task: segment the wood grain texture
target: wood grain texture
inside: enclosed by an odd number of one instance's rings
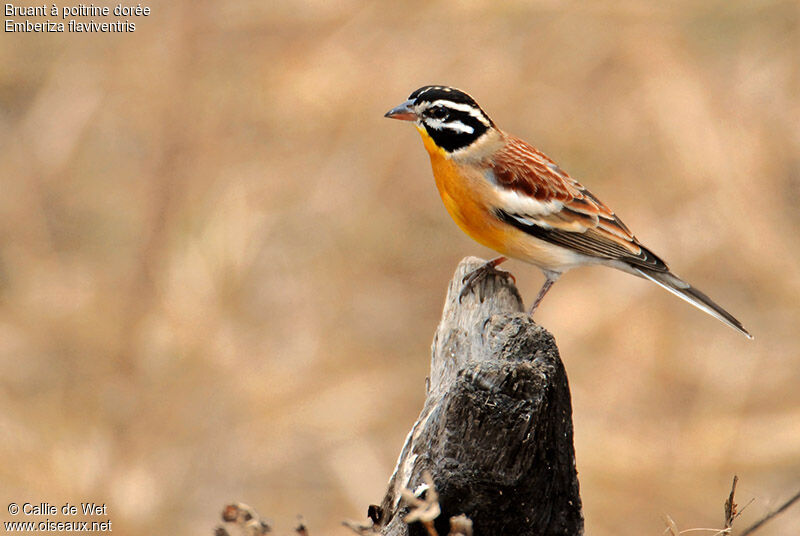
[[[439,534],[447,534],[450,516],[465,514],[473,520],[475,535],[574,535],[583,533],[583,522],[574,454],[570,395],[567,378],[553,337],[524,314],[520,295],[509,279],[489,276],[482,286],[457,303],[463,277],[485,261],[469,257],[461,262],[450,285],[445,306],[432,346],[431,373],[426,402],[403,447],[381,508],[382,514],[378,527],[384,535],[414,535],[426,533],[419,524],[406,525],[402,520],[407,510],[399,501],[401,488],[415,489],[420,483],[423,471],[431,470],[439,495],[442,514],[435,523]]]

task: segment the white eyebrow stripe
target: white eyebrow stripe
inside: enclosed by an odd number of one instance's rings
[[[425,118],[424,122],[433,129],[440,130],[444,128],[458,132],[471,134],[474,133],[474,127],[467,125],[460,121],[455,121],[445,122],[440,119]]]
[[[444,99],[440,99],[432,102],[428,107],[433,107],[439,105],[455,110],[470,113],[468,114],[477,119],[486,126],[489,127],[490,123],[481,110],[468,104],[458,103]]]

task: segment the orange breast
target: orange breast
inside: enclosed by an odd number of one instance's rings
[[[485,246],[504,254],[508,254],[506,247],[508,243],[506,226],[490,213],[479,181],[485,181],[482,177],[471,176],[448,158],[443,150],[436,146],[424,129],[419,128],[425,148],[429,154],[436,184],[442,200],[449,214],[462,230],[473,239]]]
[[[496,187],[491,184],[480,170],[471,166],[454,163],[442,149],[438,148],[423,128],[419,128],[425,148],[429,154],[437,187],[448,213],[465,233],[477,242],[506,256],[528,262],[546,270],[560,273],[579,265],[587,264],[587,258],[571,250],[548,243],[503,222],[494,216],[490,209],[502,201],[497,196]]]

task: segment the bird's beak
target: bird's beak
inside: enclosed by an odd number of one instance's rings
[[[408,121],[413,121],[417,119],[417,115],[413,110],[413,100],[408,100],[387,112],[384,117]]]

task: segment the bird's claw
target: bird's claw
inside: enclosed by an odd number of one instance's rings
[[[497,262],[489,261],[466,275],[462,279],[463,286],[459,294],[459,303],[462,303],[463,298],[472,291],[473,287],[481,282],[490,276],[494,276],[503,278],[507,280],[510,279],[513,283],[517,283],[515,277],[510,273],[496,268]],[[482,303],[484,299],[484,294],[479,286],[479,298]]]

